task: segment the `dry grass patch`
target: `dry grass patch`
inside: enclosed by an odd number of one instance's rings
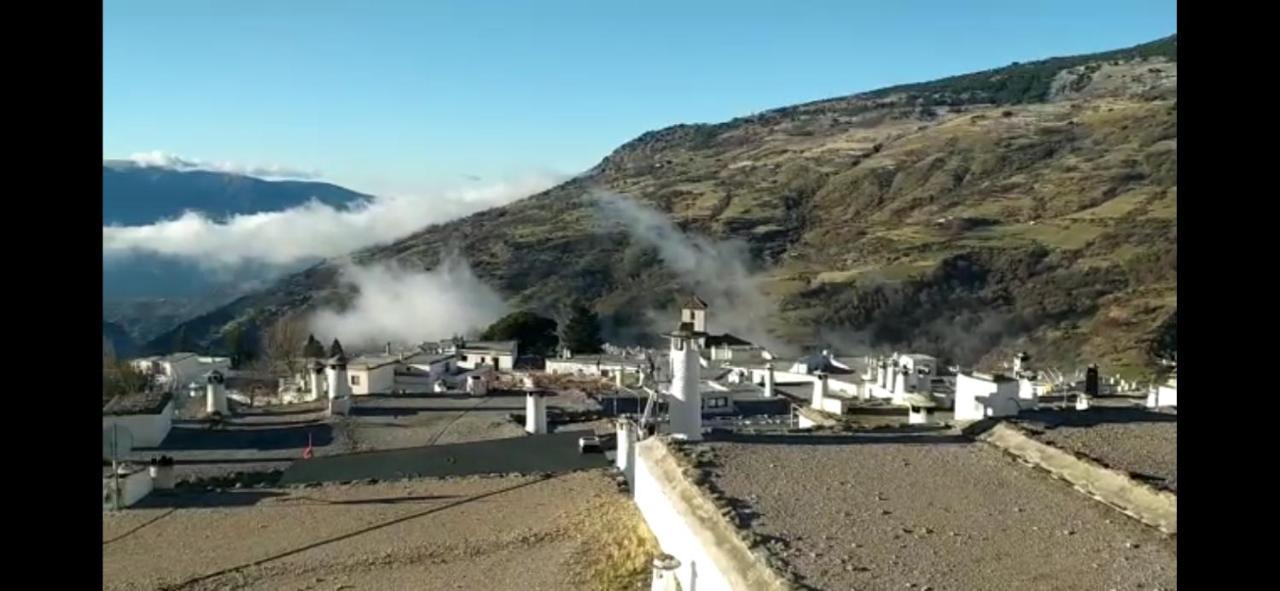
[[[572,527],[582,535],[583,543],[574,554],[572,580],[579,589],[590,591],[644,590],[650,587],[652,560],[660,551],[657,541],[632,503],[623,495],[600,498],[593,509],[577,513],[583,517]]]

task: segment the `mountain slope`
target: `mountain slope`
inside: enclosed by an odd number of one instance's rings
[[[367,200],[369,196],[327,183],[319,182],[278,180],[272,181],[236,174],[199,170],[176,170],[171,168],[138,166],[129,161],[105,161],[103,168],[103,220],[105,225],[140,225],[178,216],[188,210],[199,211],[216,218],[232,215],[276,211],[303,204],[314,199],[337,208]]]
[[[105,161],[103,167],[103,225],[145,225],[176,217],[187,211],[197,211],[214,218],[289,209],[314,199],[339,209],[366,201],[371,197],[328,183],[296,181],[272,181],[231,173],[135,165],[132,161]],[[265,278],[279,277],[284,270],[262,265],[212,273],[194,261],[147,253],[128,253],[105,257],[103,274],[104,318],[122,328],[131,338],[143,342],[189,318],[231,301]]]
[[[464,253],[479,275],[518,305],[553,311],[575,296],[590,300],[618,335],[649,331],[644,312],[671,305],[680,289],[718,290],[725,259],[690,268],[668,258],[662,244],[617,227],[589,192],[614,191],[661,212],[689,233],[740,244],[773,308],[763,325],[787,343],[913,348],[967,363],[997,361],[1012,347],[1027,348],[1043,362],[1071,366],[1096,360],[1112,371],[1139,372],[1155,366],[1151,353],[1176,330],[1176,36],[1126,50],[1049,60],[779,109],[714,125],[679,125],[641,135],[619,148],[586,174],[528,199],[426,229],[396,243],[352,254],[355,264],[391,261],[418,268],[432,268],[451,250]],[[228,323],[263,326],[280,316],[349,302],[352,288],[338,283],[339,261],[330,261],[187,323],[186,332],[212,344]],[[712,322],[731,323],[742,309],[712,309]]]

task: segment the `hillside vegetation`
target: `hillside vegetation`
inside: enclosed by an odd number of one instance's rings
[[[553,310],[575,296],[592,303],[615,335],[643,333],[645,311],[670,306],[686,283],[664,263],[654,247],[603,221],[588,193],[616,191],[662,212],[690,234],[741,242],[771,304],[768,330],[785,341],[803,345],[831,344],[846,352],[858,347],[922,350],[965,363],[991,363],[1022,347],[1046,363],[1069,368],[1092,360],[1115,372],[1140,373],[1156,368],[1155,356],[1176,348],[1177,91],[1176,37],[1125,50],[1014,65],[994,70],[779,109],[712,125],[679,125],[644,134],[617,149],[586,174],[530,198],[419,232],[403,240],[350,255],[357,264],[393,260],[412,267],[433,268],[450,249],[465,253],[478,274],[518,306]],[[212,344],[228,324],[262,325],[281,315],[346,302],[353,295],[336,281],[338,260],[286,278],[275,286],[187,323],[188,332]]]

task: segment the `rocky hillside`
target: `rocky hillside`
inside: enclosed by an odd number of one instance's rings
[[[847,352],[864,346],[930,351],[966,364],[1001,359],[1011,348],[1025,348],[1044,361],[1068,368],[1091,360],[1125,373],[1155,368],[1154,355],[1176,346],[1177,92],[1176,37],[1120,51],[1013,65],[984,72],[778,109],[713,125],[681,125],[646,133],[617,149],[586,174],[525,200],[427,229],[396,243],[352,254],[354,263],[392,261],[430,269],[451,249],[464,253],[479,275],[518,305],[555,309],[572,296],[589,299],[619,336],[629,328],[647,329],[644,311],[668,307],[682,288],[717,289],[726,260],[690,266],[672,259],[658,242],[616,225],[592,194],[608,190],[661,212],[688,233],[740,248],[742,262],[769,304],[761,324],[781,340],[802,345],[831,344]],[[330,261],[187,323],[187,332],[213,344],[229,322],[261,327],[282,315],[349,302],[351,289],[336,282],[340,261]]]

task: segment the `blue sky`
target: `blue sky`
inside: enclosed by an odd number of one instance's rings
[[[683,122],[716,122],[774,107],[1041,58],[1125,47],[1175,32],[1175,1],[983,1],[937,0],[831,1],[693,0],[391,1],[105,0],[104,9],[103,155],[114,158],[154,149],[206,160],[258,165],[270,163],[323,172],[328,179],[365,191],[409,191],[464,182],[467,174],[491,180],[537,171],[579,172],[593,165],[615,147],[645,131]]]

